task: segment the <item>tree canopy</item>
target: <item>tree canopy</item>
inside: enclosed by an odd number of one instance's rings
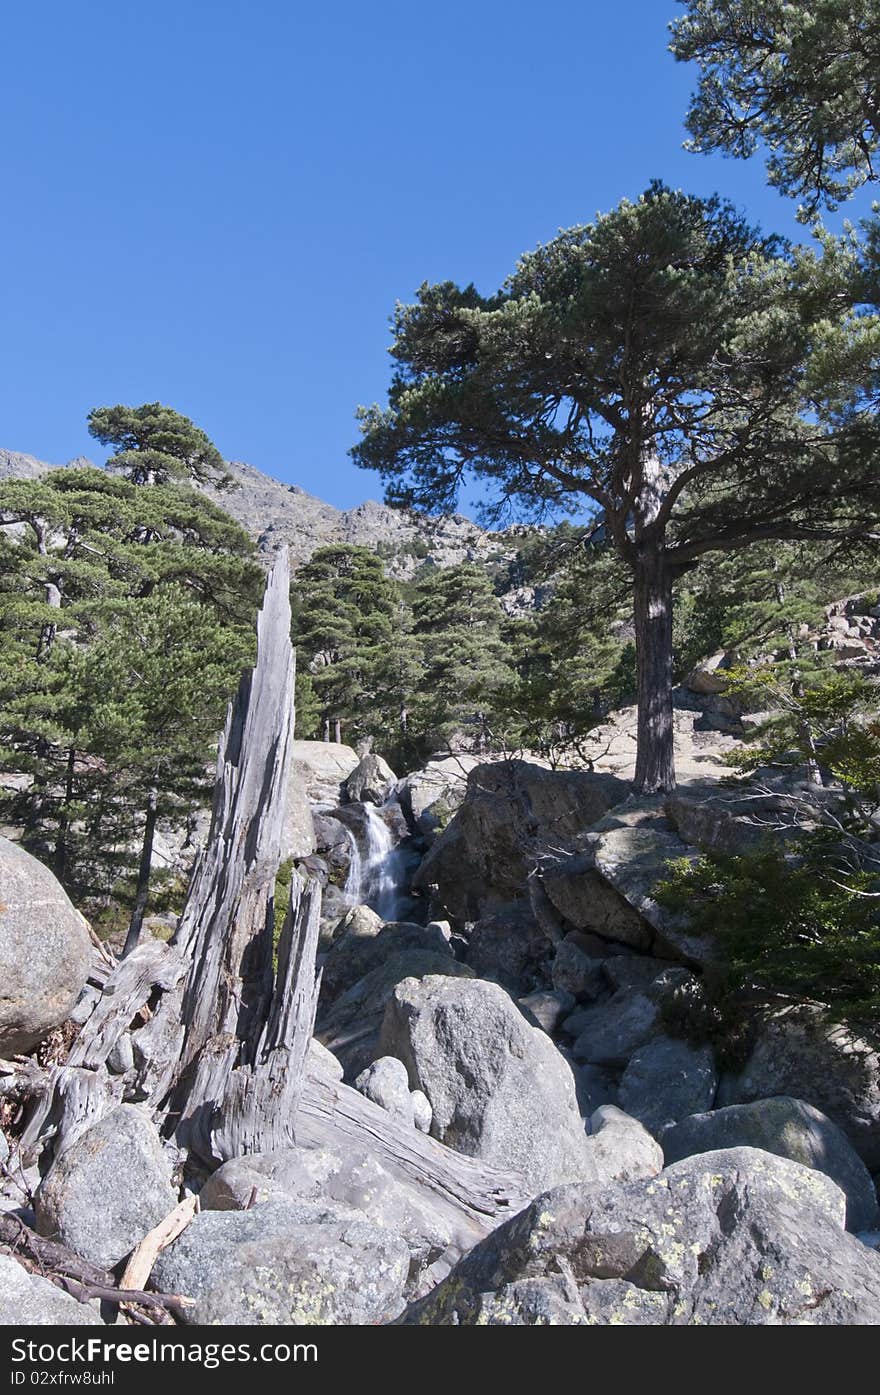
[[[856,188],[878,178],[877,154],[880,137],[880,3],[876,0],[815,0],[795,5],[784,0],[686,0],[686,14],[672,24],[672,51],[678,59],[698,63],[701,75],[687,118],[692,150],[720,150],[742,159],[764,147],[770,180],[782,193],[803,199],[804,215],[812,215],[822,203],[832,208]]]
[[[646,792],[672,786],[672,589],[676,579],[708,553],[732,551],[762,540],[862,536],[873,527],[880,507],[880,486],[874,464],[875,422],[864,387],[880,338],[880,320],[853,307],[861,254],[848,240],[826,238],[821,251],[789,248],[751,228],[731,206],[718,198],[700,199],[653,184],[645,194],[525,255],[502,289],[490,297],[449,282],[421,287],[415,304],[398,306],[393,319],[395,369],[386,408],[361,409],[362,440],[351,453],[360,465],[381,472],[391,504],[430,509],[453,509],[463,479],[474,476],[492,491],[496,512],[509,505],[534,514],[553,508],[592,513],[633,576],[640,710],[636,784]]]
[[[163,484],[175,481],[229,487],[232,482],[221,454],[205,433],[188,418],[168,407],[157,402],[135,407],[120,405],[94,409],[88,416],[89,433],[103,444],[118,448],[107,465],[123,474],[135,484]]]

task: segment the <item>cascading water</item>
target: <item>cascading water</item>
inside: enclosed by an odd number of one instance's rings
[[[405,858],[395,843],[392,832],[378,807],[373,802],[366,802],[362,805],[364,817],[364,846],[362,852],[353,833],[347,830],[352,846],[349,872],[343,890],[351,905],[367,904],[385,921],[395,920],[399,906],[401,884],[405,869]]]

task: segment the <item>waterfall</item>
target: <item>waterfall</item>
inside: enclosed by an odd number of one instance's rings
[[[351,845],[350,866],[344,889],[345,895],[351,904],[367,904],[385,921],[394,920],[398,910],[404,859],[394,840],[391,830],[377,806],[371,802],[365,802],[362,806],[364,817],[364,848],[362,853],[353,832],[347,830]]]
[[[355,905],[362,904],[363,874],[363,862],[357,840],[352,831],[347,825],[343,825],[349,846],[349,868],[344,887],[343,893],[350,904]]]

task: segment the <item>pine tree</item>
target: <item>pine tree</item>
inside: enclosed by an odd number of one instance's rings
[[[880,3],[876,0],[816,0],[795,5],[784,0],[685,0],[686,14],[672,24],[672,51],[679,60],[697,62],[701,77],[687,117],[693,150],[720,151],[742,158],[765,146],[770,181],[783,192],[804,199],[804,213],[811,216],[822,202],[833,208],[856,188],[878,178],[876,157],[880,141],[880,97],[877,90],[880,67]]]
[[[863,291],[863,258],[850,237],[823,239],[821,255],[764,237],[721,200],[692,198],[655,183],[637,202],[626,202],[588,226],[571,228],[525,257],[498,293],[489,297],[449,283],[422,286],[415,304],[396,308],[392,354],[397,364],[386,407],[361,411],[363,439],[352,453],[359,464],[382,473],[389,503],[433,511],[453,508],[463,480],[475,477],[486,485],[497,510],[516,504],[526,512],[592,510],[631,578],[639,703],[635,787],[648,794],[673,788],[673,600],[676,584],[706,556],[732,553],[765,541],[845,541],[876,534],[880,489],[876,468],[877,422],[872,401],[880,319],[859,312]]]
[[[366,548],[338,544],[318,549],[295,577],[292,586],[293,637],[301,668],[308,672],[317,709],[318,730],[313,733],[329,740],[354,742],[374,733],[383,723],[396,698],[382,685],[389,655],[396,641],[395,626],[398,607],[397,587],[384,574],[381,560]]]
[[[121,405],[93,409],[88,418],[89,433],[103,444],[119,448],[108,463],[108,468],[117,471],[136,484],[163,484],[175,481],[229,487],[232,482],[220,452],[203,431],[188,418],[159,403],[148,403],[136,408]]]
[[[10,817],[23,824],[25,839],[74,891],[89,891],[102,861],[112,873],[114,845],[151,838],[149,792],[131,770],[111,758],[94,722],[95,711],[110,704],[122,711],[135,699],[130,674],[114,683],[119,670],[112,659],[139,615],[145,621],[169,594],[189,600],[209,635],[218,626],[226,638],[228,661],[223,680],[228,697],[248,654],[262,575],[253,561],[251,540],[223,511],[184,485],[139,486],[100,469],[57,470],[37,481],[6,481],[0,488],[2,569],[0,580],[0,768],[19,777],[4,801]],[[210,672],[207,666],[204,702],[192,690],[196,713],[204,713],[207,725],[192,733],[190,760],[204,770],[219,717],[210,695]],[[179,649],[148,669],[157,694],[174,691],[174,665],[186,670]],[[161,612],[170,621],[177,607]],[[193,634],[193,653],[201,652]]]
[[[421,672],[413,705],[413,723],[430,749],[464,743],[470,750],[487,751],[500,740],[501,697],[514,680],[510,651],[503,637],[504,614],[485,571],[473,563],[444,568],[431,568],[420,575],[412,591],[412,639]]]

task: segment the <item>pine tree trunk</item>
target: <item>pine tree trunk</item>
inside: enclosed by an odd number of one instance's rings
[[[153,846],[157,817],[158,792],[155,787],[149,791],[135,902],[126,939],[122,953],[124,959],[138,944],[147,905],[152,861]]]
[[[649,794],[671,791],[675,786],[672,687],[673,660],[672,639],[672,578],[667,567],[662,546],[642,549],[636,564],[634,579],[634,613],[637,659],[638,697],[637,749],[635,785],[638,792]]]

